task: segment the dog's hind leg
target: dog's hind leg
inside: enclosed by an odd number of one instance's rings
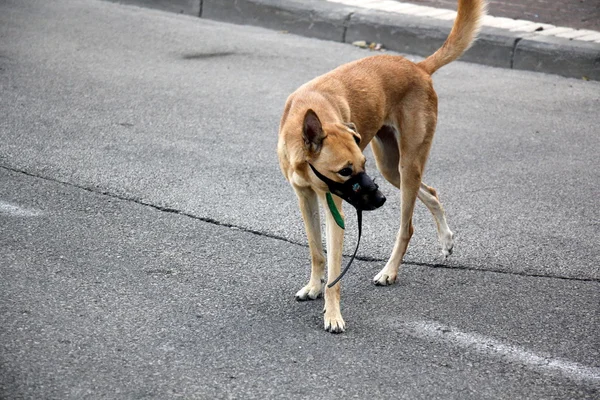
[[[454,243],[453,239],[454,235],[447,223],[444,209],[437,196],[437,192],[434,188],[430,187],[423,183],[422,182],[418,194],[418,198],[425,204],[432,214],[436,223],[437,231],[442,253],[445,258],[452,254]]]
[[[304,222],[311,256],[311,275],[308,284],[298,291],[295,296],[296,300],[300,301],[317,299],[322,293],[324,281],[324,273],[325,261],[322,244],[318,201],[317,194],[310,188],[294,187],[298,199],[300,208]]]
[[[393,185],[399,189],[401,180],[399,168],[400,158],[400,151],[399,144],[396,137],[397,133],[393,127],[385,125],[379,129],[379,130],[371,142],[371,148],[375,157],[376,164],[378,169],[384,178]]]
[[[371,142],[371,147],[373,151],[378,169],[386,180],[399,189],[401,185],[401,180],[400,171],[398,167],[400,163],[400,151],[397,137],[397,133],[393,127],[389,126],[383,126]],[[424,203],[431,213],[436,224],[438,237],[441,247],[442,254],[446,257],[452,254],[453,244],[453,234],[447,223],[444,209],[437,196],[435,189],[422,182],[417,195],[420,201]]]
[[[395,282],[399,268],[413,233],[413,227],[412,220],[415,203],[420,189],[422,176],[433,138],[436,122],[436,114],[423,105],[437,100],[434,93],[427,98],[423,98],[421,93],[415,91],[405,98],[405,104],[399,111],[397,119],[400,125],[400,158],[399,163],[401,198],[401,216],[400,227],[392,253],[386,265],[373,279],[376,285],[388,285]]]

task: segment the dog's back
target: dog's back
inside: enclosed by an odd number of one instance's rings
[[[484,0],[459,0],[457,17],[449,35],[442,47],[424,60],[416,64],[401,56],[379,55],[364,58],[341,66],[304,84],[289,96],[280,126],[280,134],[286,135],[285,125],[299,126],[298,121],[287,123],[291,111],[298,119],[304,115],[305,107],[299,106],[303,103],[322,103],[321,113],[327,112],[327,107],[335,106],[330,110],[345,120],[358,121],[357,125],[358,131],[367,136],[361,147],[365,146],[372,137],[369,133],[375,133],[385,121],[391,107],[400,104],[407,93],[412,90],[429,92],[426,96],[434,101],[435,96],[430,77],[438,69],[460,57],[473,43],[480,29],[482,18],[485,14],[486,4]],[[294,131],[294,136],[300,132]]]

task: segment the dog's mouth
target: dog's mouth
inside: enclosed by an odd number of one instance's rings
[[[365,172],[361,172],[353,176],[344,183],[335,182],[323,175],[311,164],[309,164],[315,175],[325,183],[326,183],[331,193],[335,194],[353,206],[358,210],[374,210],[382,206],[386,200],[385,196],[378,190],[378,185]]]
[[[379,190],[375,190],[375,191],[367,194],[363,196],[358,200],[357,204],[352,204],[357,208],[364,210],[374,210],[382,206],[386,202],[386,198]]]

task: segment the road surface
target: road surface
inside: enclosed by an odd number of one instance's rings
[[[275,151],[278,123],[286,97],[300,84],[343,63],[371,54],[348,45],[100,1],[5,1],[0,4],[0,278],[0,399],[219,398],[388,398],[392,399],[597,398],[600,385],[599,305],[600,297],[598,194],[600,190],[599,127],[600,83],[455,62],[433,76],[441,103],[438,128],[425,179],[438,190],[457,240],[454,256],[445,262],[440,258],[433,221],[424,206],[417,206],[414,237],[397,285],[381,288],[370,283],[389,255],[399,222],[399,194],[379,177],[388,201],[382,209],[366,214],[359,260],[342,282],[342,311],[349,330],[340,336],[322,330],[322,301],[297,303],[293,295],[308,279],[308,249],[294,194],[279,172]],[[355,221],[349,216],[345,251],[350,253],[356,240]],[[368,170],[377,177],[370,153]]]

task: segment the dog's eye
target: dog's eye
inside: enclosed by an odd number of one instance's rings
[[[338,172],[339,175],[344,176],[350,176],[352,173],[352,169],[348,167],[346,167],[339,171]]]

